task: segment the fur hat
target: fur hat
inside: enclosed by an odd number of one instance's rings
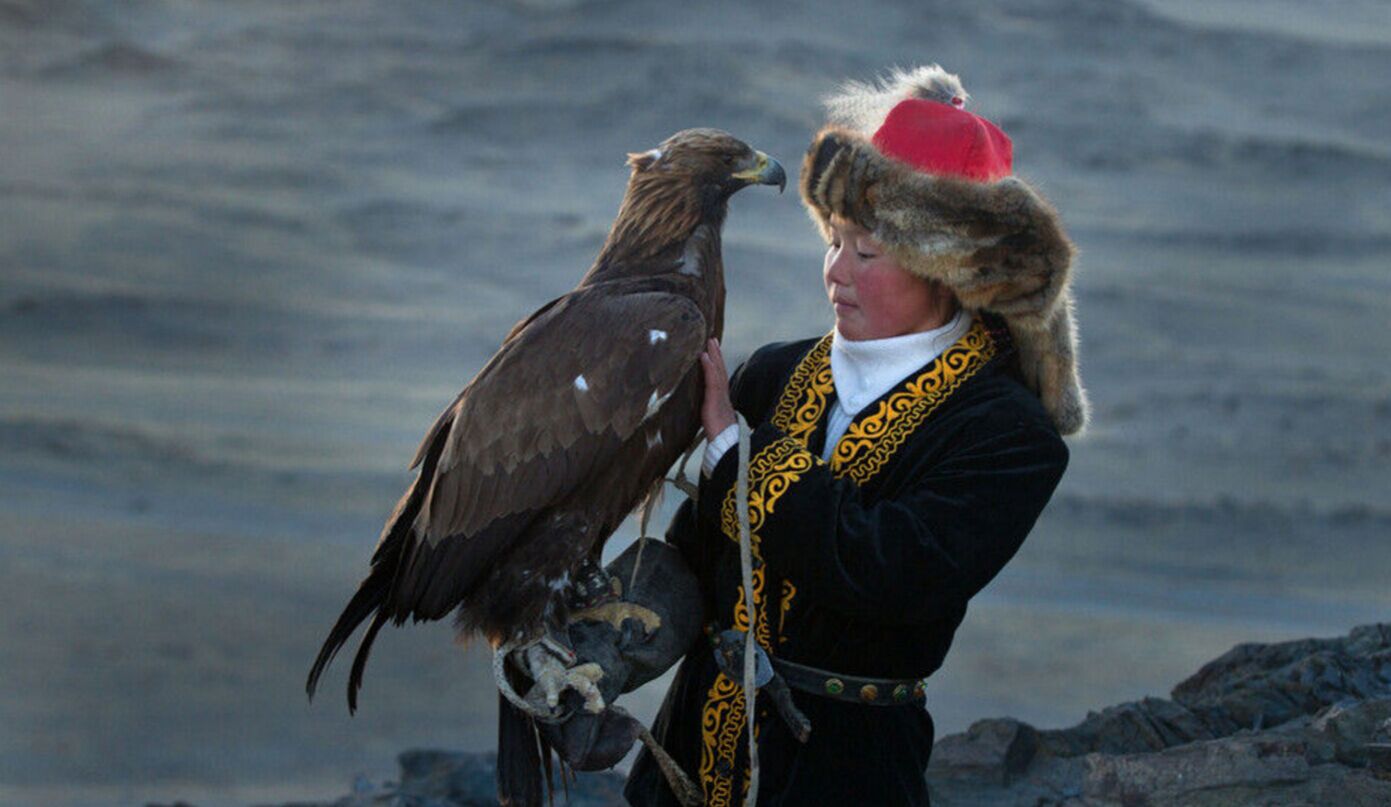
[[[1038,395],[1061,434],[1077,434],[1087,423],[1088,405],[1076,366],[1077,340],[1069,282],[1074,249],[1055,210],[1023,181],[1011,175],[1011,141],[992,123],[963,109],[968,96],[957,77],[937,65],[895,72],[877,84],[849,83],[826,101],[830,122],[815,137],[804,161],[799,190],[810,214],[829,244],[832,215],[863,225],[907,271],[948,286],[967,309],[996,313],[1005,320],[1016,345],[1024,381]]]

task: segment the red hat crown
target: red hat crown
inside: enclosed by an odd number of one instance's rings
[[[899,102],[890,111],[872,138],[873,145],[883,153],[927,173],[957,177],[980,182],[991,182],[1012,174],[1012,143],[1009,137],[989,120],[960,108],[963,99],[954,96],[950,104],[919,98],[910,98]]]

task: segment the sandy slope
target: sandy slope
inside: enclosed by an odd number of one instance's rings
[[[335,672],[323,701],[306,708],[299,686],[315,645],[357,580],[419,435],[515,320],[575,282],[600,242],[623,189],[622,156],[687,125],[720,125],[795,166],[818,116],[816,98],[845,76],[867,78],[886,64],[936,60],[964,74],[981,110],[1015,135],[1017,168],[1059,204],[1082,251],[1078,276],[1085,368],[1098,413],[1057,499],[1016,561],[976,602],[947,665],[933,680],[932,708],[943,734],[1004,712],[1044,726],[1072,722],[1089,707],[1153,693],[1235,642],[1331,633],[1386,617],[1391,423],[1386,255],[1391,245],[1391,31],[1376,4],[1333,3],[1316,19],[1292,5],[989,1],[948,10],[886,4],[562,2],[267,2],[0,0],[0,591],[0,802],[125,803],[178,795],[211,805],[336,792],[354,771],[386,776],[400,747],[426,744],[478,748],[491,742],[493,707],[481,653],[455,649],[442,625],[387,633],[379,644],[358,718],[343,714]],[[793,197],[750,192],[736,199],[727,233],[731,352],[824,330],[831,320],[818,292],[819,243]],[[652,710],[658,690],[635,698]]]

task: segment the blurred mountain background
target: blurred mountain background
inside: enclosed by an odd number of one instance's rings
[[[354,774],[389,777],[403,747],[492,748],[495,715],[486,648],[459,648],[444,624],[383,632],[371,661],[359,715],[348,718],[336,666],[312,707],[301,690],[314,650],[360,578],[420,435],[520,317],[577,282],[601,243],[627,181],[623,157],[690,125],[723,127],[795,168],[821,116],[819,98],[844,78],[870,79],[887,66],[937,62],[962,75],[977,110],[1014,136],[1016,170],[1057,203],[1081,251],[1076,274],[1085,374],[1097,412],[1056,497],[1018,557],[977,600],[928,696],[940,737],[983,717],[1010,715],[1043,727],[1070,725],[1090,708],[1159,693],[1235,643],[1345,633],[1352,625],[1386,619],[1391,600],[1391,332],[1391,6],[1375,1],[981,0],[975,3],[771,2],[239,0],[0,0],[0,781],[0,804],[131,804],[177,797],[212,806],[338,794]],[[725,233],[730,309],[726,348],[737,359],[767,341],[822,334],[833,321],[820,289],[820,241],[792,192],[738,195]],[[664,690],[662,681],[631,696],[630,708],[651,716]],[[630,524],[610,543],[611,556],[635,535]]]

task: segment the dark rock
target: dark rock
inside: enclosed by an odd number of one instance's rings
[[[1391,781],[1391,743],[1374,743],[1368,745],[1366,749],[1369,760],[1369,768],[1372,774],[1381,779]]]
[[[1391,699],[1378,699],[1361,702],[1351,701],[1333,705],[1323,710],[1310,721],[1304,733],[1313,741],[1323,741],[1329,746],[1333,759],[1342,764],[1354,767],[1366,767],[1369,763],[1368,747],[1376,740],[1380,727],[1391,718]]]
[[[1153,753],[1116,755],[1094,754],[1088,756],[1083,791],[1085,797],[1096,801],[1126,804],[1174,804],[1195,791],[1211,792],[1225,790],[1248,792],[1258,789],[1278,788],[1309,781],[1310,773],[1305,744],[1297,740],[1242,737],[1194,743]]]
[[[402,771],[399,784],[383,783],[380,787],[361,781],[354,782],[352,794],[334,801],[315,804],[283,805],[278,807],[497,807],[495,776],[495,754],[453,752],[434,750],[410,750],[397,757]],[[579,773],[568,785],[556,780],[555,807],[614,807],[625,804],[622,795],[623,777],[615,772]]]
[[[1229,732],[1226,723],[1214,728],[1200,716],[1174,702],[1157,698],[1146,698],[1140,701],[1122,704],[1089,714],[1083,722],[1069,729],[1041,732],[1041,742],[1052,753],[1059,756],[1076,756],[1093,752],[1116,754],[1155,751],[1189,742],[1211,739]]]
[[[966,733],[947,737],[935,745],[930,764],[940,778],[974,778],[1006,786],[1027,769],[1039,747],[1039,734],[1032,726],[1013,719],[995,719],[976,722]]]
[[[1257,804],[1267,807],[1391,805],[1391,624],[1357,627],[1347,637],[1237,646],[1174,688],[1171,699],[1150,698],[1109,707],[1064,730],[1037,731],[1017,720],[983,720],[962,734],[945,737],[937,744],[927,775],[935,806],[968,805],[1106,807],[1222,807]]]
[[[1239,807],[1256,804],[1266,807],[1306,807],[1310,805],[1391,805],[1391,783],[1380,781],[1365,771],[1348,769],[1338,765],[1310,765],[1304,743],[1294,740],[1269,739],[1254,735],[1197,743],[1150,754],[1109,756],[1100,754],[1088,755],[1081,803],[1092,807],[1166,805],[1177,807]]]
[[[1391,624],[1356,627],[1349,636],[1333,639],[1311,639],[1267,645],[1242,644],[1205,666],[1193,676],[1177,685],[1171,693],[1174,700],[1191,710],[1250,728],[1273,726],[1348,699],[1391,697]]]
[[[495,778],[495,753],[475,754],[420,750],[404,752],[400,757],[401,781],[396,793],[404,796],[418,798],[420,807],[425,807],[433,799],[442,807],[490,807],[497,804]],[[623,777],[612,772],[578,774],[568,787],[557,781],[557,803],[578,807],[604,807],[622,804]]]
[[[1355,628],[1349,636],[1335,639],[1310,639],[1268,645],[1242,644],[1205,666],[1173,689],[1172,700],[1150,698],[1109,707],[1068,729],[1040,732],[1042,744],[1052,753],[1064,757],[1096,752],[1116,754],[1156,751],[1186,743],[1225,737],[1243,729],[1259,730],[1278,726],[1346,701],[1391,698],[1391,625],[1373,625]]]

